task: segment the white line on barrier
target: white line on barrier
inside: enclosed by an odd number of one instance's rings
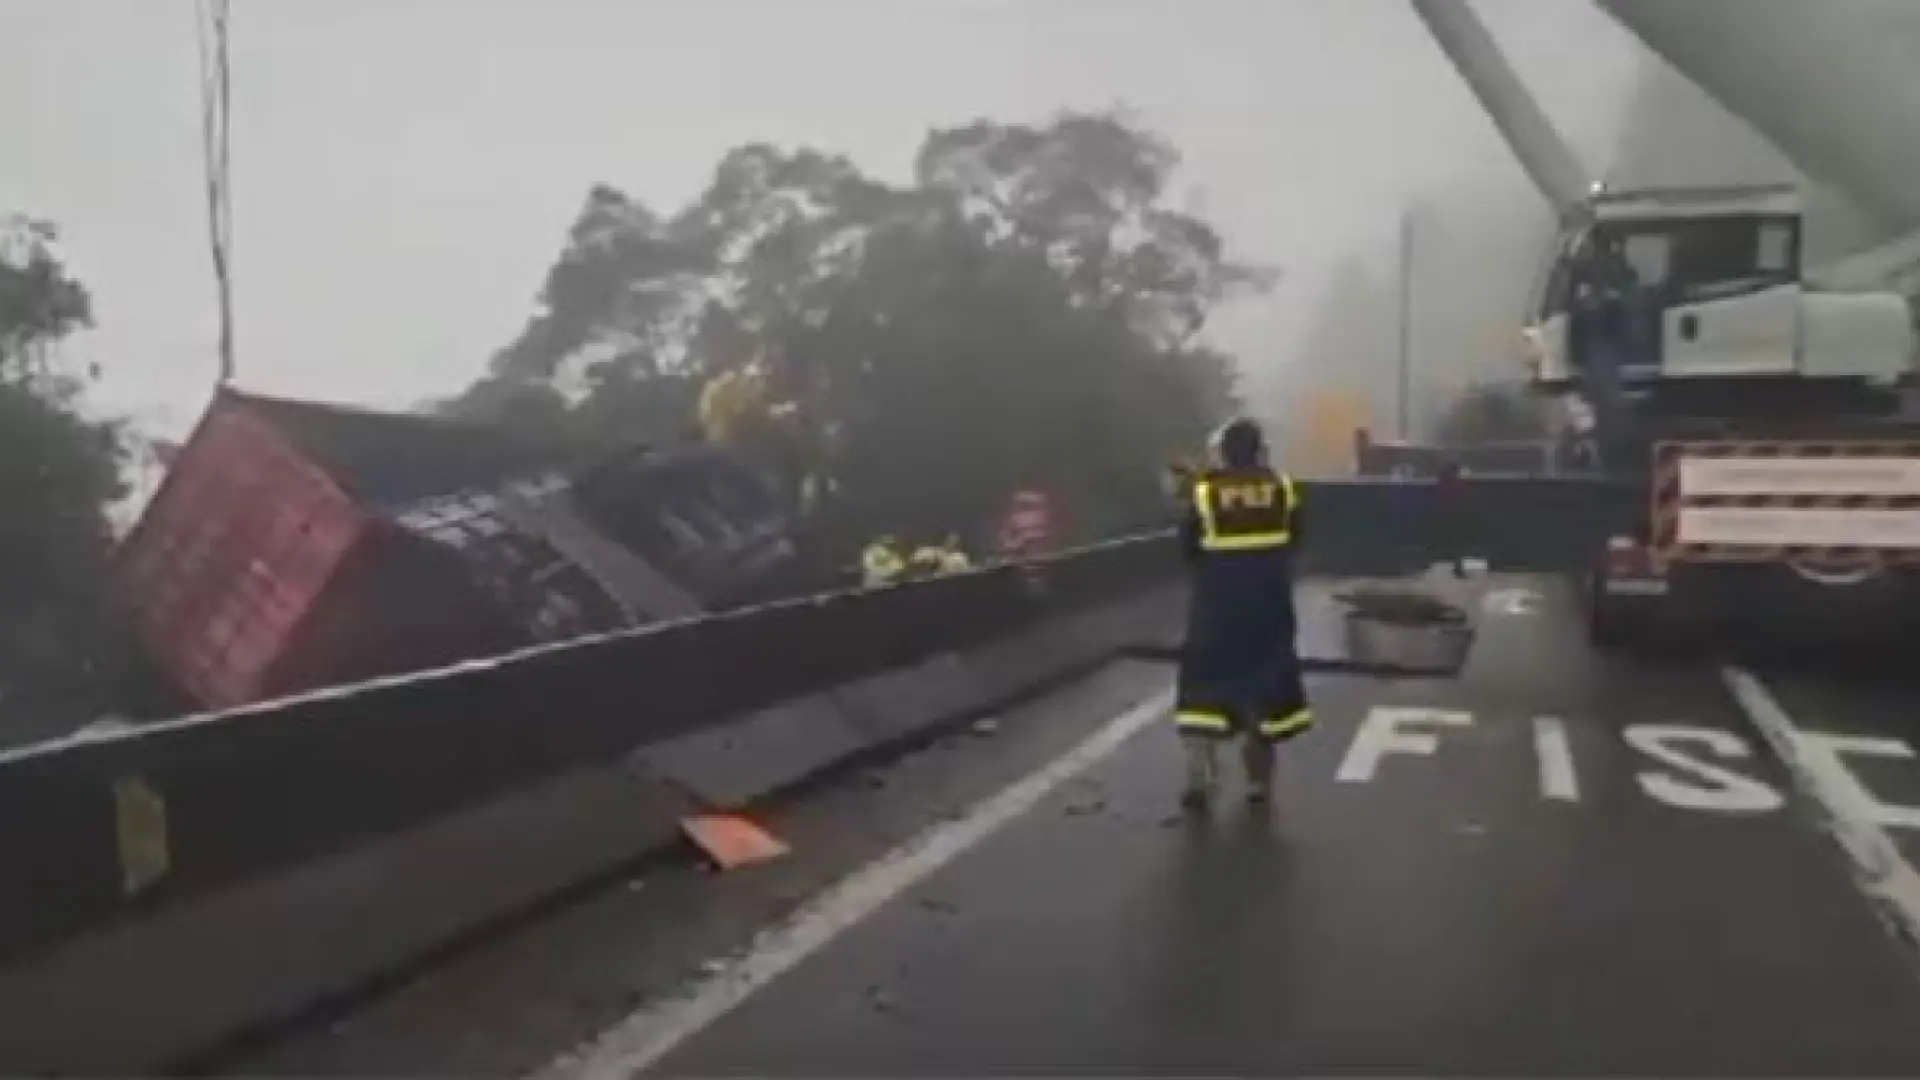
[[[1158,694],[1113,719],[1068,752],[954,819],[925,831],[827,890],[785,923],[761,934],[745,954],[679,997],[636,1012],[589,1043],[543,1067],[531,1080],[623,1080],[638,1074],[743,1003],[757,992],[903,893],[1032,809],[1062,784],[1109,756],[1129,739],[1170,712],[1173,700],[1171,691]]]
[[[1891,930],[1911,949],[1920,949],[1920,874],[1907,862],[1884,829],[1876,821],[1873,807],[1862,802],[1862,790],[1833,755],[1801,753],[1802,737],[1793,720],[1757,677],[1737,667],[1722,667],[1722,679],[1737,704],[1787,768],[1799,788],[1820,806],[1828,831],[1854,864],[1856,881],[1889,924]]]

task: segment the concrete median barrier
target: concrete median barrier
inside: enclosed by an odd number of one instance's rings
[[[0,857],[37,870],[0,892],[0,1065],[14,1072],[144,1073],[377,979],[560,893],[676,842],[677,821],[697,807],[744,805],[873,748],[901,742],[1090,667],[1115,650],[1178,570],[1165,535],[1058,556],[1039,570],[1050,587],[1035,591],[1021,569],[1000,568],[892,589],[831,596],[601,638],[144,729],[130,734],[0,756],[0,811],[33,827],[0,832]]]
[[[877,673],[836,688],[831,695],[849,723],[869,747],[909,740],[977,706],[981,699],[971,673],[958,655],[947,652],[911,666]]]
[[[679,821],[692,806],[686,796],[628,763],[569,772],[492,803],[138,920],[119,924],[0,971],[0,1066],[13,1075],[149,1075],[178,1067],[196,1055],[299,1014],[326,999],[375,985],[512,913],[525,911],[570,885],[593,881],[677,840]]]
[[[459,811],[570,770],[616,760],[641,745],[673,738],[734,717],[1013,631],[1049,614],[1026,599],[1013,572],[1003,571],[793,602],[618,634],[201,717],[188,718],[92,741],[37,747],[0,757],[0,814],[35,828],[0,831],[0,859],[37,869],[30,887],[0,890],[0,964],[85,930],[169,906]],[[127,817],[151,819],[141,853],[127,850]]]
[[[848,723],[839,702],[825,694],[760,709],[739,719],[640,748],[634,758],[649,771],[687,791],[708,808],[735,809],[804,780],[869,748],[873,739],[868,731]]]
[[[145,728],[128,734],[0,754],[0,816],[22,826],[0,831],[0,861],[21,870],[0,893],[0,1065],[17,1072],[145,1072],[181,1054],[355,986],[675,841],[676,821],[693,807],[746,804],[873,748],[896,744],[1027,695],[1132,647],[1177,639],[1180,565],[1169,533],[1059,554],[1030,567],[1001,567],[889,589],[824,596],[617,634]],[[1354,483],[1308,487],[1316,514],[1301,557],[1305,574],[1410,572],[1432,562],[1409,523],[1437,513],[1431,489]],[[1466,545],[1501,568],[1572,564],[1590,543],[1595,509],[1573,484],[1523,481],[1501,487],[1470,485],[1457,508]]]
[[[969,650],[959,658],[974,682],[974,693],[988,706],[997,706],[1083,673],[1130,649],[1175,635],[1185,589],[1173,586],[1046,621],[1017,634]]]

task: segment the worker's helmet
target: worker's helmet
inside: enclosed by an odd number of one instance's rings
[[[1262,464],[1266,451],[1265,439],[1259,424],[1250,418],[1238,417],[1225,423],[1211,439],[1213,456],[1219,465],[1230,468],[1247,468]]]

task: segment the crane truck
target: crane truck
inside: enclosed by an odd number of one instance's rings
[[[1554,211],[1558,227],[1526,306],[1523,340],[1530,381],[1547,403],[1573,419],[1577,455],[1599,476],[1594,491],[1627,489],[1596,535],[1580,581],[1591,636],[1600,647],[1638,646],[1677,628],[1708,636],[1727,623],[1781,622],[1833,636],[1884,636],[1912,620],[1920,600],[1920,420],[1910,402],[1915,353],[1914,320],[1906,297],[1889,288],[1837,293],[1810,282],[1801,265],[1803,225],[1799,194],[1792,186],[1738,184],[1686,189],[1610,190],[1590,177],[1464,0],[1411,0],[1418,15]],[[1644,37],[1655,19],[1621,19]],[[1628,0],[1601,0],[1604,8],[1635,8]],[[1669,42],[1668,59],[1689,52]]]

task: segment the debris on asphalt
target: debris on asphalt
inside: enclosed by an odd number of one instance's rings
[[[1466,611],[1429,593],[1415,589],[1377,585],[1366,585],[1335,594],[1335,599],[1347,607],[1351,616],[1396,626],[1420,627],[1464,624],[1469,620]]]

